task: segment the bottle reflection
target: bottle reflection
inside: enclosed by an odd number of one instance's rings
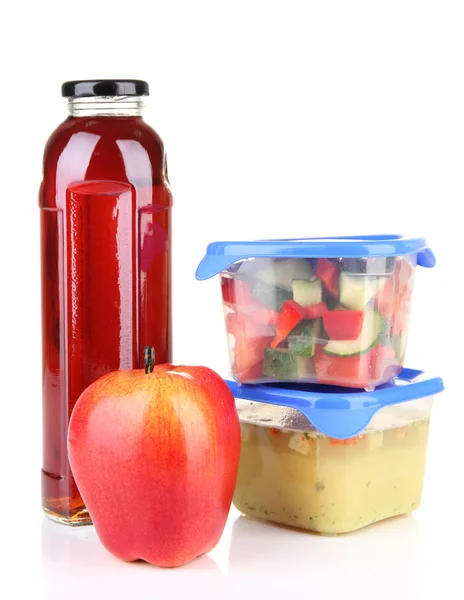
[[[144,230],[142,234],[142,241],[140,255],[140,269],[144,272],[149,271],[155,259],[167,251],[168,243],[168,234],[162,226],[160,222],[155,221],[147,221],[147,216],[151,214],[147,211],[142,214],[144,222]]]
[[[83,600],[109,598],[113,600],[141,600],[198,598],[202,600],[221,600],[226,598],[225,579],[218,565],[208,556],[203,556],[184,566],[174,569],[162,569],[141,561],[126,564],[112,556],[100,543],[93,527],[77,528],[63,527],[44,517],[42,524],[42,557],[44,590],[43,599],[48,600]]]

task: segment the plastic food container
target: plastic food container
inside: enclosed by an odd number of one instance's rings
[[[371,389],[394,378],[400,371],[404,361],[415,269],[416,265],[433,268],[436,259],[424,239],[385,235],[359,237],[243,242],[217,242],[209,245],[205,256],[198,267],[196,277],[201,280],[220,274],[232,375],[239,383],[256,383],[286,381],[312,382],[358,388]]]
[[[394,383],[387,384],[372,392],[367,392],[312,385],[287,387],[277,384],[258,386],[240,386],[235,382],[227,382],[235,396],[241,424],[242,443],[239,471],[234,497],[234,505],[246,515],[324,534],[340,534],[350,532],[384,519],[416,510],[421,501],[430,418],[433,396],[444,389],[442,379],[430,377],[419,371],[404,369]]]

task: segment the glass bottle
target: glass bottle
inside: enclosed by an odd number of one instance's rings
[[[110,370],[142,368],[144,346],[156,347],[156,361],[162,363],[171,361],[170,226],[172,198],[169,184],[163,143],[158,135],[142,118],[143,96],[148,95],[148,83],[136,80],[67,81],[62,87],[62,95],[68,98],[69,116],[51,135],[44,152],[43,177],[39,197],[41,222],[43,377],[43,445],[42,502],[45,513],[54,520],[71,525],[89,524],[91,520],[74,481],[67,458],[67,431],[70,415],[78,397],[87,386]]]

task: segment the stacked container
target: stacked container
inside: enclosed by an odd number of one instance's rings
[[[395,236],[362,236],[358,237],[212,243],[197,270],[197,278],[201,280],[220,274],[232,377],[229,385],[236,398],[242,429],[242,453],[234,504],[244,514],[326,534],[346,533],[385,518],[415,510],[421,499],[432,397],[443,389],[442,379],[402,368],[405,356],[412,295],[416,266],[433,267],[436,260],[424,239]]]

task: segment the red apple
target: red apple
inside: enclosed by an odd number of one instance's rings
[[[159,566],[172,567],[184,564],[214,548],[221,536],[228,516],[237,475],[240,447],[240,429],[233,396],[224,381],[213,371],[204,367],[160,365],[142,370],[118,371],[105,375],[86,389],[77,401],[70,421],[68,439],[70,464],[80,492],[89,511],[101,542],[113,554],[125,561],[141,559]]]

